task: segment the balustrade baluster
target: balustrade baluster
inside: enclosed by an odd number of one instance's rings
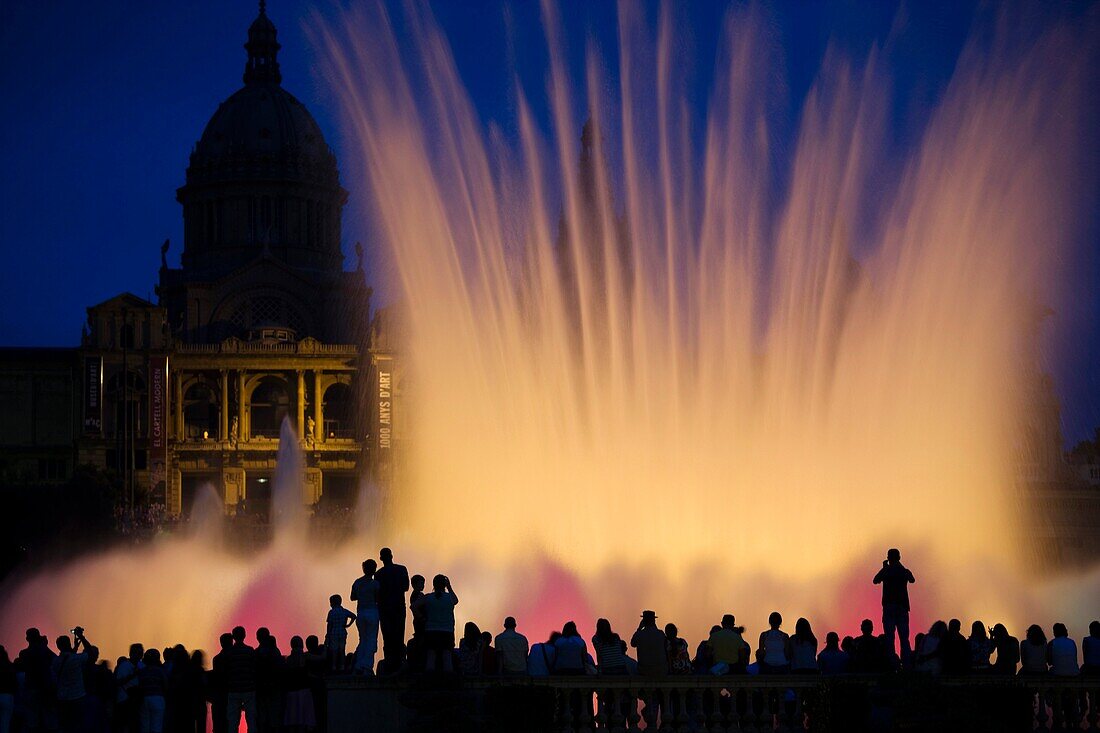
[[[558,700],[558,709],[559,713],[558,728],[560,733],[575,733],[573,722],[572,703],[572,690],[568,688],[559,688],[557,696]]]
[[[802,730],[801,717],[803,689],[796,686],[793,690],[794,697],[793,701],[787,702],[785,693],[781,704],[781,708],[779,712],[779,730],[788,733],[797,733]]]
[[[691,720],[688,709],[689,698],[693,692],[688,689],[677,687],[674,692],[670,692],[670,698],[673,694],[676,699],[675,703],[676,707],[675,714],[670,717],[672,724],[672,730],[678,732],[689,730],[689,724]]]
[[[1065,722],[1064,713],[1062,709],[1063,703],[1061,692],[1058,688],[1051,688],[1048,692],[1048,696],[1050,711],[1051,729],[1052,733],[1062,733],[1066,730],[1064,726]]]
[[[1087,714],[1088,710],[1087,706],[1086,689],[1075,687],[1067,690],[1066,696],[1068,703],[1067,711],[1068,721],[1067,730],[1080,731],[1088,728]],[[1086,728],[1081,728],[1083,723]]]
[[[738,721],[739,729],[745,733],[757,733],[755,706],[759,701],[759,694],[748,688],[742,688],[736,692],[735,701],[735,710],[738,715]]]
[[[1035,697],[1035,718],[1040,730],[1046,730],[1046,723],[1049,719],[1044,698],[1044,692],[1041,686],[1036,686],[1033,690]]]
[[[623,713],[623,701],[626,693],[621,690],[609,689],[605,692],[606,698],[605,708],[611,733],[626,733],[627,718]]]
[[[631,688],[627,688],[626,693],[629,697],[625,704],[627,705],[627,713],[628,727],[632,730],[637,728],[641,717],[638,711],[638,690]]]
[[[592,724],[593,718],[592,714],[593,692],[592,688],[580,689],[578,695],[578,704],[579,706],[575,730],[579,733],[592,733]]]
[[[709,694],[709,708],[707,711],[707,721],[709,725],[709,733],[725,733],[727,727],[723,719],[721,691],[715,687],[707,691]]]
[[[610,723],[610,712],[608,707],[609,691],[605,689],[595,692],[595,703],[596,709],[594,721],[596,725],[603,729],[608,728]]]
[[[783,690],[780,688],[768,688],[761,691],[757,707],[756,724],[756,730],[760,733],[772,733],[774,719],[773,712],[778,710],[782,704]]]
[[[1100,731],[1100,684],[1087,689],[1088,701],[1088,712],[1087,719],[1089,723],[1088,731]]]

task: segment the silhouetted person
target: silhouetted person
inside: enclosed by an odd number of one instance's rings
[[[869,619],[864,619],[861,623],[861,634],[853,640],[853,648],[851,654],[851,671],[865,674],[878,673],[882,671],[883,652],[880,648],[879,638],[873,632],[873,622]]]
[[[336,594],[330,596],[330,609],[326,618],[326,630],[325,645],[329,656],[331,667],[335,672],[342,672],[345,665],[345,654],[347,638],[347,630],[356,620],[356,615],[342,606],[342,599],[340,595]]]
[[[424,632],[426,659],[425,669],[430,672],[439,667],[446,673],[453,670],[452,655],[454,647],[454,630],[455,626],[454,609],[458,602],[458,598],[446,576],[439,574],[433,578],[433,592],[425,595],[416,601],[414,608],[423,612],[425,621]]]
[[[1027,630],[1025,638],[1020,644],[1020,655],[1021,665],[1020,676],[1039,676],[1047,674],[1047,639],[1041,627],[1037,625],[1031,625]]]
[[[587,653],[587,645],[578,632],[575,622],[569,621],[564,625],[560,637],[554,642],[556,657],[553,672],[560,675],[585,675],[585,661]]]
[[[638,628],[632,636],[630,645],[637,650],[638,672],[642,677],[658,678],[667,676],[669,672],[667,637],[657,625],[655,611],[647,610],[642,612]],[[647,723],[654,724],[664,702],[659,694],[653,693],[643,696],[644,705],[642,714]]]
[[[269,733],[282,725],[283,713],[282,674],[283,658],[275,639],[267,628],[261,626],[256,633],[258,644],[255,652],[256,668],[256,708],[259,733]]]
[[[631,639],[630,646],[636,649],[640,675],[648,677],[662,677],[667,675],[669,670],[667,647],[667,640],[665,635],[657,625],[655,611],[647,610],[642,613],[639,625]]]
[[[1020,644],[1018,639],[1010,635],[1003,624],[998,623],[992,628],[991,636],[996,654],[996,659],[992,666],[992,672],[997,675],[1010,676],[1015,676],[1017,672],[1017,667],[1020,660]]]
[[[114,674],[118,697],[115,707],[114,728],[122,733],[137,733],[140,728],[140,697],[137,674],[144,652],[143,644],[135,643],[130,646],[128,656],[117,658]],[[216,729],[215,733],[222,733]]]
[[[910,604],[907,585],[916,582],[912,572],[901,564],[899,550],[893,547],[888,552],[882,568],[874,577],[873,582],[882,585],[883,628],[892,650],[894,646],[895,631],[900,639],[900,655],[903,663],[907,663],[912,652],[909,637],[909,622]]]
[[[118,692],[113,673],[108,661],[99,658],[99,649],[91,645],[88,649],[90,666],[86,668],[85,685],[87,693],[86,700],[90,705],[85,714],[85,723],[91,733],[109,733],[110,727],[111,715],[115,708]]]
[[[189,710],[187,718],[187,733],[205,733],[207,729],[207,703],[209,699],[208,679],[205,669],[205,657],[203,651],[196,649],[190,655],[186,688],[186,700]]]
[[[948,632],[947,624],[941,620],[937,620],[932,625],[921,641],[915,653],[915,663],[914,668],[918,671],[938,675],[943,671],[943,642]]]
[[[831,631],[827,634],[825,647],[819,654],[817,660],[820,674],[830,676],[848,673],[850,664],[850,656],[848,652],[842,649],[839,644],[839,637],[837,633]]]
[[[228,693],[227,682],[227,670],[228,658],[233,642],[233,636],[229,633],[224,633],[219,636],[220,651],[212,659],[212,668],[208,680],[208,694],[211,706],[211,720],[214,733],[225,733],[228,725],[227,718]]]
[[[255,650],[245,643],[246,633],[244,627],[238,626],[232,630],[233,645],[226,651],[225,667],[226,675],[225,680],[227,695],[227,730],[231,733],[238,733],[242,710],[249,731],[257,731],[256,684],[256,659]]]
[[[700,675],[709,675],[715,664],[713,649],[710,642],[710,636],[721,629],[721,625],[714,625],[710,630],[708,638],[701,640],[697,647],[696,654],[692,661],[693,674]]]
[[[970,650],[968,640],[961,634],[961,620],[952,618],[948,624],[947,633],[941,642],[941,654],[943,673],[949,675],[964,675],[970,672]]]
[[[545,677],[554,673],[556,657],[556,643],[560,636],[559,632],[553,631],[546,642],[540,642],[531,646],[528,658],[527,673],[533,677]]]
[[[417,608],[415,605],[418,600],[424,596],[425,578],[418,574],[411,577],[411,581],[412,591],[409,597],[409,606],[413,624],[413,632],[414,636],[423,633],[425,625],[425,617],[423,612],[423,608]]]
[[[669,669],[669,674],[677,676],[685,676],[693,673],[690,651],[687,641],[679,636],[678,627],[670,622],[665,625],[664,632]],[[688,705],[693,707],[689,701],[693,693],[683,694],[678,691],[670,691],[665,698],[667,713],[672,720],[679,717]]]
[[[709,639],[715,663],[713,673],[720,674],[734,674],[748,666],[748,660],[744,651],[745,643],[743,639],[744,627],[735,625],[735,618],[731,613],[723,616],[720,629],[711,633]]]
[[[359,637],[356,653],[354,670],[357,674],[374,674],[374,661],[377,650],[380,613],[379,602],[381,583],[376,576],[377,565],[372,558],[362,562],[363,575],[354,582],[351,589],[350,600],[357,602],[355,621]]]
[[[690,651],[687,641],[678,636],[678,627],[672,623],[667,623],[664,629],[669,665],[669,672],[674,675],[684,675],[691,674],[692,670]]]
[[[494,676],[500,674],[500,660],[498,650],[493,647],[493,637],[490,631],[483,631],[480,636],[480,641],[478,649],[480,674],[488,676]]]
[[[481,632],[477,624],[471,621],[465,624],[464,633],[458,644],[459,672],[465,676],[475,676],[480,674],[479,648],[481,640]]]
[[[167,680],[165,700],[166,705],[164,719],[164,725],[166,730],[171,733],[185,729],[186,707],[184,703],[188,657],[186,649],[180,644],[170,649],[165,648],[162,664]]]
[[[144,654],[141,667],[138,673],[139,687],[142,699],[141,703],[140,724],[141,733],[162,733],[164,725],[168,679],[162,665],[160,653],[157,649],[149,649]]]
[[[516,631],[516,619],[510,616],[504,619],[504,630],[495,637],[496,649],[500,659],[501,673],[506,676],[515,676],[527,674],[527,658],[529,651],[529,642],[525,636]]]
[[[809,621],[805,618],[799,618],[796,623],[795,634],[789,639],[789,646],[791,657],[791,672],[805,674],[815,674],[819,672],[817,660],[818,641],[814,635]]]
[[[1089,636],[1083,638],[1082,643],[1082,658],[1083,664],[1081,669],[1082,675],[1095,676],[1100,675],[1100,621],[1094,620],[1089,624]]]
[[[758,649],[764,652],[761,662],[760,670],[762,674],[784,674],[790,672],[790,658],[789,635],[781,630],[782,616],[777,612],[772,612],[769,616],[769,629],[760,634]]]
[[[625,656],[622,651],[621,640],[620,636],[613,631],[609,621],[605,618],[599,618],[596,623],[595,633],[591,639],[599,674],[606,675],[627,675],[627,669]]]
[[[318,730],[322,731],[326,730],[327,718],[327,692],[324,679],[328,663],[324,649],[316,635],[310,635],[305,638],[305,650],[306,666]]]
[[[308,660],[302,637],[293,636],[290,645],[291,649],[284,666],[284,685],[286,693],[285,713],[282,723],[289,730],[298,733],[305,733],[314,729],[317,724],[309,675]]]
[[[76,640],[74,644],[67,635],[59,636],[56,641],[59,655],[52,662],[51,674],[55,684],[59,720],[62,731],[77,733],[82,733],[82,701],[86,693],[84,685],[84,670],[89,658],[85,651],[77,651],[82,648],[86,650],[87,644],[82,627],[77,627],[72,630]]]
[[[384,673],[391,674],[398,672],[403,664],[405,657],[405,648],[404,644],[406,620],[405,594],[410,590],[410,580],[407,567],[394,563],[392,552],[389,548],[381,548],[379,556],[383,566],[377,572],[375,577],[379,584],[378,604],[381,632],[383,640]]]
[[[12,718],[14,713],[15,697],[17,690],[17,681],[15,667],[10,658],[6,649],[0,645],[0,733],[9,733],[11,729]]]
[[[970,668],[973,673],[980,674],[987,674],[991,669],[990,658],[994,650],[994,644],[992,640],[987,634],[986,627],[980,620],[975,620],[972,625],[971,633],[967,640],[970,657]]]
[[[24,674],[24,685],[26,705],[25,714],[25,726],[31,732],[42,730],[52,731],[57,729],[56,708],[51,670],[55,655],[48,645],[48,639],[40,633],[37,628],[29,628],[26,632],[27,646],[18,654],[18,663]]]
[[[1047,661],[1050,667],[1050,675],[1060,677],[1070,677],[1077,676],[1080,672],[1077,656],[1077,646],[1073,639],[1069,637],[1067,627],[1062,623],[1055,623],[1053,627],[1053,637],[1047,646]]]

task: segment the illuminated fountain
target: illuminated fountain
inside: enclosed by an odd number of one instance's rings
[[[649,606],[695,640],[729,610],[756,632],[771,609],[849,632],[878,605],[870,580],[888,546],[899,546],[916,575],[914,628],[942,614],[1021,624],[1063,618],[1079,633],[1100,587],[1097,574],[1039,583],[1022,569],[1027,533],[1016,529],[1014,489],[1029,391],[1037,378],[1027,329],[1032,301],[1050,297],[1077,215],[1062,183],[1072,171],[1084,69],[1053,53],[1075,45],[1063,27],[1029,41],[968,48],[918,140],[902,155],[882,144],[891,112],[877,64],[857,69],[830,53],[804,106],[788,170],[778,171],[769,114],[773,59],[757,18],[733,17],[703,123],[691,115],[674,45],[676,25],[663,18],[655,41],[628,4],[622,10],[617,104],[597,94],[609,87],[593,57],[586,80],[593,123],[579,147],[579,120],[554,13],[547,9],[552,133],[543,131],[520,92],[517,145],[484,133],[437,28],[425,17],[406,18],[412,48],[400,47],[383,16],[357,17],[318,29],[362,164],[408,330],[401,354],[415,392],[405,407],[409,455],[384,502],[359,508],[367,531],[336,551],[313,551],[289,507],[273,545],[249,559],[228,555],[204,534],[82,560],[21,586],[4,609],[0,630],[9,645],[32,623],[55,631],[80,622],[115,654],[131,639],[207,646],[231,624],[268,625],[283,641],[292,633],[322,633],[328,593],[347,593],[361,559],[387,543],[414,573],[448,572],[462,599],[459,615],[493,629],[507,611],[534,637],[572,616],[589,630],[597,613],[626,629]],[[294,506],[296,483],[278,479],[275,506]]]

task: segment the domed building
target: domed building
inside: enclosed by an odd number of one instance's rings
[[[336,159],[311,112],[281,84],[277,30],[262,4],[248,31],[243,86],[221,103],[202,132],[190,156],[185,183],[175,192],[183,211],[184,239],[179,268],[168,266],[169,242],[163,244],[156,304],[127,294],[90,308],[80,361],[83,423],[76,460],[118,470],[130,492],[162,501],[169,515],[187,515],[198,494],[213,485],[229,514],[249,514],[261,522],[268,517],[277,455],[291,434],[306,457],[302,502],[351,503],[367,456],[360,418],[360,356],[365,353],[370,295],[362,268],[362,249],[356,244],[357,264],[346,272],[341,247],[341,213],[349,193],[341,187]]]
[[[162,268],[158,291],[174,332],[184,343],[212,343],[233,337],[245,338],[259,327],[285,327],[287,334],[327,341],[353,341],[362,306],[362,272],[344,273],[341,249],[341,212],[348,195],[340,184],[336,160],[313,116],[299,100],[281,86],[276,28],[262,6],[248,32],[244,85],[216,109],[192,152],[184,186],[176,191],[184,216],[184,239],[180,270]]]

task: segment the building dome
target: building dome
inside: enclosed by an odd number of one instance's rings
[[[276,83],[268,81],[247,84],[221,104],[207,125],[191,158],[192,166],[208,166],[222,162],[242,161],[247,159],[272,161],[276,159],[305,157],[316,163],[330,163],[335,174],[335,160],[316,121],[302,103]]]
[[[261,1],[259,14],[248,30],[247,59],[243,77],[244,86],[222,103],[209,121],[191,155],[185,183],[176,194],[184,209],[184,266],[216,276],[237,268],[262,255],[269,255],[293,267],[339,271],[343,268],[340,247],[340,214],[348,194],[341,188],[336,160],[313,116],[298,99],[281,87],[276,28]]]

